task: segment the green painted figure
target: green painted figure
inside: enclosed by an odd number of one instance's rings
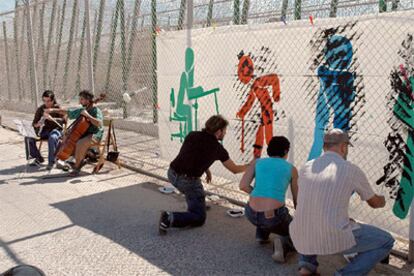
[[[399,93],[398,98],[393,108],[393,112],[396,117],[408,127],[408,137],[406,143],[406,149],[404,161],[403,171],[397,196],[393,208],[393,213],[400,218],[404,218],[407,216],[414,194],[414,167],[413,169],[414,161],[414,102],[412,97],[408,94],[403,92],[404,93]],[[404,86],[410,89],[409,93],[413,93],[411,87],[414,87],[414,78],[411,76],[405,80]]]
[[[216,94],[219,90],[219,88],[215,88],[204,92],[204,88],[200,86],[194,87],[194,50],[188,47],[185,52],[185,71],[181,74],[179,91],[176,99],[173,87],[171,90],[170,97],[170,121],[176,121],[180,123],[180,128],[178,133],[171,133],[171,141],[175,138],[179,138],[181,143],[187,135],[187,134],[194,130],[197,130],[198,110],[198,99],[214,93],[215,99],[215,103],[216,113],[219,114],[217,96]],[[189,103],[194,100],[194,104]],[[193,116],[193,108],[194,110],[194,119]],[[176,109],[173,112],[172,109]]]

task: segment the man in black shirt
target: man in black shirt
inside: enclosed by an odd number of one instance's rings
[[[42,95],[43,105],[40,106],[36,111],[33,122],[32,124],[38,136],[42,139],[48,139],[48,163],[47,168],[49,171],[53,167],[55,160],[55,153],[59,140],[62,135],[62,125],[66,122],[65,117],[57,113],[45,113],[45,109],[53,108],[59,108],[59,106],[56,102],[54,92],[47,89]],[[39,165],[45,161],[36,145],[36,140],[33,138],[25,137],[26,142],[25,145],[29,147],[25,150],[27,150],[29,155],[34,159],[33,165]]]
[[[189,133],[185,139],[178,155],[171,163],[168,172],[168,177],[170,181],[179,191],[185,195],[188,207],[187,212],[174,212],[162,211],[159,224],[159,231],[160,235],[165,235],[169,227],[203,226],[206,216],[205,193],[200,177],[206,172],[206,182],[211,182],[212,177],[209,168],[217,159],[223,163],[224,167],[233,173],[239,173],[244,172],[248,165],[237,165],[231,160],[227,151],[219,141],[223,140],[229,122],[219,115],[215,115],[208,119],[203,130]]]

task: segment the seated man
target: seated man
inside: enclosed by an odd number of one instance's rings
[[[390,234],[374,226],[357,223],[348,216],[348,209],[351,196],[355,192],[373,208],[381,208],[385,206],[385,200],[383,196],[376,195],[370,185],[363,171],[357,166],[346,160],[350,143],[347,133],[339,129],[332,129],[325,134],[323,140],[324,153],[319,157],[306,163],[299,171],[298,185],[299,191],[295,216],[290,226],[290,233],[295,247],[300,254],[299,259],[300,275],[314,275],[318,273],[317,255],[327,255],[339,253],[344,254],[357,254],[349,264],[337,271],[334,275],[366,275],[377,263],[386,258],[393,246],[394,240]]]
[[[69,119],[76,119],[80,116],[84,116],[91,124],[84,135],[77,141],[74,155],[75,159],[75,163],[72,172],[69,174],[72,176],[78,176],[85,157],[87,152],[91,145],[98,143],[102,139],[103,135],[103,116],[102,112],[98,107],[94,106],[94,96],[90,91],[84,90],[79,93],[79,101],[82,106],[78,108],[60,109],[49,109],[48,112],[58,112],[61,114],[67,114]]]
[[[59,106],[56,102],[54,93],[50,90],[46,90],[42,95],[43,105],[39,106],[35,114],[34,119],[32,124],[38,136],[42,139],[48,139],[48,164],[46,168],[51,171],[55,161],[55,153],[59,140],[62,135],[62,125],[65,124],[65,120],[64,116],[56,112],[49,113],[45,113],[45,109],[55,108],[59,108]],[[45,161],[36,145],[36,139],[29,137],[25,137],[25,143],[28,147],[28,153],[34,160],[31,165],[39,165]]]

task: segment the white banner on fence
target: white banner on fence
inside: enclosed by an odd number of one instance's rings
[[[348,159],[362,167],[372,184],[379,193],[391,195],[389,214],[396,197],[401,201],[393,206],[396,216],[405,217],[409,205],[410,187],[404,187],[404,182],[411,183],[409,179],[403,179],[402,170],[412,173],[403,160],[411,161],[410,146],[414,146],[411,136],[414,131],[414,115],[411,111],[411,83],[414,70],[414,50],[412,39],[414,29],[412,12],[373,17],[315,20],[313,25],[307,21],[288,23],[279,22],[253,26],[231,26],[192,30],[192,48],[186,49],[186,32],[162,32],[157,38],[159,125],[160,144],[163,158],[171,161],[176,155],[186,134],[192,130],[200,130],[209,116],[219,113],[229,119],[230,125],[224,144],[233,160],[239,163],[248,162],[256,155],[266,155],[266,140],[273,135],[285,135],[291,140],[291,150],[289,160],[299,167],[310,158],[315,158],[321,154],[323,129],[336,127],[350,131],[354,146],[351,150]],[[238,179],[223,170],[216,164],[213,173],[232,179]],[[407,237],[408,229],[403,225],[392,227],[390,222],[385,222],[395,231]],[[354,207],[356,217],[360,207]],[[258,149],[263,145],[263,153]]]

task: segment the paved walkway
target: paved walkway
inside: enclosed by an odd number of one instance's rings
[[[156,136],[155,126],[141,123],[133,125],[131,121],[120,120],[115,123],[121,162],[130,169],[166,180],[166,177],[169,161],[162,158],[160,150],[159,139],[156,137],[136,132],[125,130],[125,129],[137,129]],[[389,220],[391,205],[387,205],[388,209],[375,210],[367,209],[367,206],[358,199],[351,201],[350,215],[356,218],[365,219],[370,223],[380,226],[393,232],[397,239],[394,249],[403,254],[408,254],[408,241],[403,237],[408,237],[408,219],[402,220],[397,219]],[[238,187],[238,181],[233,181],[240,179],[240,176],[228,179],[214,175],[212,184],[203,183],[207,191],[229,199],[242,204],[247,201],[248,198],[246,193],[240,191]],[[3,125],[13,129],[15,125],[12,120],[17,118],[32,121],[33,114],[2,110],[0,113]],[[293,208],[293,203],[288,199],[287,205]],[[219,164],[214,164],[221,169],[225,169]],[[361,213],[366,214],[360,217]]]
[[[121,160],[126,165],[150,174],[165,178],[170,161],[162,159],[160,151],[159,142],[157,137],[142,134],[131,131],[118,129],[123,122],[116,122],[116,129],[117,143],[119,147]],[[215,175],[213,184],[206,185],[208,190],[222,196],[241,202],[246,202],[247,198],[246,194],[238,190],[238,183],[233,182]],[[18,119],[31,121],[34,118],[32,114],[3,110],[1,113],[1,125],[5,126],[11,129],[15,129],[16,127],[12,119]]]
[[[225,215],[228,205],[213,205],[208,214],[207,224],[201,228],[170,231],[166,237],[157,236],[157,222],[160,209],[185,209],[185,202],[179,194],[165,195],[158,192],[160,181],[123,169],[119,170],[111,165],[107,166],[97,175],[84,174],[76,178],[45,178],[61,173],[53,169],[49,176],[44,167],[39,168],[25,167],[23,139],[14,132],[0,128],[0,241],[0,272],[20,263],[27,263],[40,267],[49,275],[210,275],[296,275],[296,255],[290,258],[288,264],[278,265],[271,260],[271,246],[258,247],[254,242],[254,229],[244,218],[234,219]],[[332,257],[321,258],[323,275],[331,275],[336,267],[340,267],[344,262],[341,257]],[[391,267],[379,266],[373,275],[402,275],[404,271],[398,271]]]

